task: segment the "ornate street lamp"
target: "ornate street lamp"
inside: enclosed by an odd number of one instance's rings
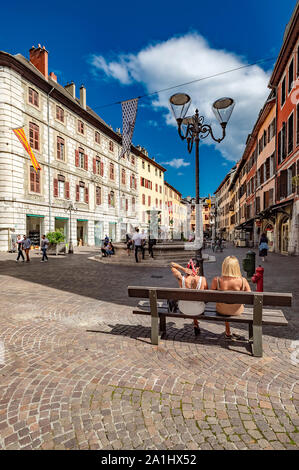
[[[70,219],[69,236],[69,254],[73,254],[73,250],[72,233],[72,227],[71,218],[72,212],[77,212],[77,208],[74,206],[73,202],[69,202],[68,206],[65,209],[65,211],[70,213]]]
[[[198,108],[193,116],[186,116],[188,110],[191,104],[191,100],[190,96],[184,93],[176,93],[170,97],[170,103],[173,114],[177,122],[179,135],[181,139],[187,141],[188,152],[191,153],[195,141],[195,162],[196,184],[196,236],[195,240],[196,252],[196,259],[201,260],[202,272],[203,275],[202,253],[203,235],[202,231],[203,229],[202,225],[199,186],[199,141],[210,135],[214,141],[219,143],[225,138],[226,132],[226,127],[232,113],[235,103],[232,98],[221,98],[215,101],[212,106],[213,111],[222,128],[222,138],[216,138],[213,133],[211,126],[204,122],[204,117],[199,115]]]

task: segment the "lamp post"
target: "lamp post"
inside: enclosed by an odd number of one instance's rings
[[[199,115],[198,109],[195,110],[195,115],[185,117],[191,104],[191,97],[184,93],[176,93],[170,97],[170,103],[173,114],[177,122],[179,135],[181,139],[187,141],[188,152],[191,153],[195,141],[195,165],[196,187],[196,235],[195,239],[196,259],[200,261],[202,274],[203,274],[202,246],[203,242],[203,233],[202,218],[200,201],[199,180],[199,141],[210,135],[214,141],[219,143],[225,138],[226,132],[226,126],[234,108],[236,102],[231,98],[221,98],[215,101],[212,106],[213,111],[222,128],[222,138],[216,138],[213,133],[211,126],[204,122],[204,117]]]
[[[72,225],[71,218],[72,212],[76,212],[77,210],[73,204],[73,202],[70,202],[65,210],[65,211],[70,213],[70,219],[69,236],[69,254],[73,254],[73,250],[72,233]]]

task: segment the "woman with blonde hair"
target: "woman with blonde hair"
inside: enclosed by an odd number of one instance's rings
[[[222,273],[221,277],[215,277],[212,282],[211,286],[211,290],[230,291],[251,291],[248,281],[242,276],[238,259],[234,256],[227,256],[222,263]],[[225,316],[241,315],[244,310],[244,304],[236,304],[216,303],[216,310],[218,314]],[[231,334],[229,322],[225,322],[225,335],[226,339],[243,339],[239,335]]]

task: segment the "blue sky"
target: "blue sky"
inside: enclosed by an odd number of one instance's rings
[[[120,105],[102,107],[105,105],[151,92],[255,62],[260,59],[277,57],[281,46],[284,29],[296,4],[296,0],[252,0],[248,2],[215,0],[211,2],[193,2],[189,6],[178,0],[154,0],[150,2],[120,1],[107,2],[91,1],[66,3],[53,0],[48,6],[28,5],[18,1],[1,5],[1,12],[6,21],[2,22],[0,49],[13,54],[20,53],[27,57],[30,47],[39,43],[45,46],[49,52],[49,70],[57,73],[59,84],[74,81],[78,89],[83,82],[87,89],[87,103],[113,128],[122,127]],[[168,107],[168,99],[171,94],[180,91],[186,91],[192,98],[191,112],[198,107],[208,123],[212,123],[215,135],[221,135],[220,127],[213,118],[210,107],[214,100],[223,96],[232,96],[236,101],[236,106],[227,128],[227,138],[220,144],[213,144],[209,137],[200,145],[200,194],[204,196],[215,191],[227,172],[242,155],[245,141],[269,92],[267,88],[268,78],[275,61],[271,60],[259,65],[156,95],[140,100],[133,141],[135,145],[143,145],[148,151],[150,156],[167,168],[165,179],[186,195],[195,195],[194,152],[188,154],[186,143],[180,140]]]

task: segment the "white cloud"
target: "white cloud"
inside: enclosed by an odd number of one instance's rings
[[[186,167],[190,165],[190,162],[185,162],[184,159],[178,158],[180,159],[175,159],[175,158],[170,161],[160,163],[163,165],[168,165],[174,168],[178,168],[177,169],[182,167]]]
[[[177,176],[181,176],[185,175],[181,172],[177,173]]]
[[[247,64],[245,59],[231,52],[224,50],[213,49],[205,39],[197,33],[190,33],[183,36],[172,38],[166,41],[150,45],[135,54],[120,55],[116,60],[107,61],[103,56],[92,55],[91,63],[98,72],[115,79],[123,84],[142,83],[148,93],[173,86],[243,66]],[[181,91],[188,93],[192,97],[193,103],[189,110],[189,115],[198,107],[200,114],[204,115],[207,122],[212,124],[215,137],[221,136],[221,129],[212,112],[211,106],[215,99],[225,96],[230,96],[235,99],[236,105],[227,128],[227,135],[223,142],[215,144],[209,136],[202,142],[209,145],[213,145],[220,150],[225,159],[233,161],[237,160],[242,156],[247,136],[251,131],[259,112],[270,90],[266,87],[270,76],[260,66],[253,66],[198,82],[155,95],[152,102],[153,109],[163,114],[168,125],[176,125],[169,108],[169,95]]]

